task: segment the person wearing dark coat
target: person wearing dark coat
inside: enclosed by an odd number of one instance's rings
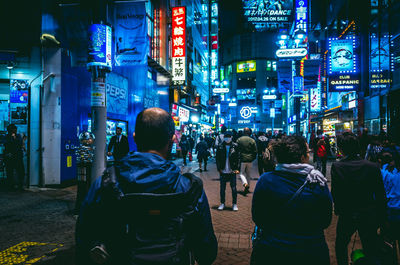
[[[199,169],[201,173],[202,171],[202,164],[204,161],[204,171],[207,171],[207,166],[208,158],[210,154],[208,150],[209,148],[207,142],[205,141],[203,136],[200,136],[200,140],[197,144],[196,147],[196,151],[199,164]]]
[[[14,124],[10,124],[7,128],[8,133],[5,140],[4,160],[6,169],[7,181],[7,185],[10,189],[14,189],[16,185],[21,191],[23,188],[25,172],[23,160],[23,140],[20,134],[17,134],[17,128]],[[17,178],[13,177],[16,172]]]
[[[118,127],[116,129],[116,135],[112,137],[108,146],[108,155],[111,156],[111,154],[114,158],[116,162],[120,160],[129,153],[129,145],[128,138],[124,135],[122,135],[122,128]]]
[[[190,142],[188,140],[186,135],[182,135],[181,139],[179,143],[179,145],[181,149],[183,159],[183,163],[185,167],[187,165],[186,158],[187,160],[187,155],[189,151],[190,147]]]
[[[376,252],[379,248],[377,230],[384,222],[386,218],[386,196],[381,172],[378,164],[363,159],[360,155],[360,145],[356,135],[352,133],[346,132],[338,136],[338,145],[340,152],[345,156],[341,161],[333,163],[331,170],[332,184],[332,194],[335,207],[335,214],[339,216],[337,225],[336,240],[335,248],[338,265],[348,265],[348,245],[353,234],[358,231],[362,244],[365,255],[372,260],[378,260],[379,253]]]
[[[116,173],[115,186],[110,190],[105,185],[103,177],[96,178],[82,206],[76,227],[76,256],[78,265],[89,265],[100,264],[93,261],[93,250],[100,249],[99,244],[104,243],[101,247],[101,253],[108,253],[102,264],[118,265],[137,264],[190,264],[190,257],[199,264],[211,265],[216,258],[218,245],[214,232],[207,197],[201,185],[200,197],[190,207],[193,211],[190,218],[178,227],[171,227],[167,234],[180,233],[183,226],[185,235],[183,245],[177,246],[187,253],[183,260],[179,259],[164,261],[176,247],[160,248],[166,242],[157,242],[150,246],[148,241],[142,239],[141,235],[146,234],[145,239],[164,236],[153,232],[159,228],[154,226],[151,230],[137,231],[137,226],[144,225],[139,220],[144,215],[150,215],[157,216],[165,213],[157,212],[159,205],[154,205],[155,210],[149,211],[134,211],[140,209],[141,205],[124,205],[129,209],[121,209],[120,214],[127,214],[131,208],[132,223],[125,225],[122,220],[106,210],[117,211],[120,200],[109,198],[110,192],[121,194],[146,195],[151,194],[155,198],[162,195],[169,195],[173,196],[184,195],[182,203],[191,202],[186,195],[191,190],[193,178],[202,183],[196,176],[189,177],[180,173],[180,168],[167,159],[174,142],[175,125],[170,114],[159,108],[150,108],[139,113],[136,122],[134,137],[138,150],[127,155],[114,167]],[[144,262],[136,259],[153,258],[149,253],[153,255],[155,250],[165,251],[165,255],[156,257],[152,260]],[[138,246],[147,251],[141,256],[136,254]],[[154,225],[163,225],[159,223]]]
[[[220,201],[221,203],[217,210],[224,210],[225,206],[225,199],[226,183],[229,181],[232,192],[232,211],[238,211],[237,200],[236,175],[240,170],[240,156],[237,144],[232,142],[232,132],[226,131],[224,135],[224,140],[217,148],[216,157],[216,161],[217,169],[220,174]]]
[[[255,187],[252,204],[252,218],[256,226],[255,232],[253,236],[253,250],[251,260],[252,265],[264,264],[277,265],[305,264],[310,265],[330,265],[329,251],[325,240],[324,231],[330,224],[332,216],[332,201],[326,178],[309,163],[309,151],[305,138],[298,136],[287,136],[277,140],[272,147],[278,163],[274,171],[265,173],[260,178]]]

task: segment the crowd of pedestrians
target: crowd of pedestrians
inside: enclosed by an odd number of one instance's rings
[[[226,208],[226,186],[228,182],[232,192],[232,211],[239,211],[237,181],[242,181],[244,196],[253,190],[252,207],[252,217],[255,227],[252,238],[253,246],[250,264],[288,265],[293,264],[326,265],[330,264],[329,252],[325,238],[324,231],[331,223],[333,213],[338,216],[335,250],[338,265],[349,265],[348,244],[357,232],[362,244],[362,255],[352,255],[352,265],[364,264],[379,265],[390,264],[381,251],[383,232],[394,242],[400,238],[400,149],[398,144],[383,135],[369,136],[366,131],[359,135],[347,132],[337,136],[337,147],[343,159],[333,161],[331,169],[331,188],[326,177],[328,155],[331,151],[328,138],[319,130],[309,143],[301,136],[288,136],[281,131],[277,134],[260,132],[254,133],[249,127],[239,132],[222,127],[221,132],[215,135],[202,135],[195,139],[183,134],[179,143],[183,158],[183,165],[187,165],[187,157],[194,149],[199,163],[199,172],[206,171],[209,157],[215,156],[220,183],[220,212]],[[214,233],[208,202],[201,180],[193,174],[181,174],[180,168],[167,159],[175,139],[173,122],[169,114],[159,109],[148,109],[138,115],[134,137],[138,150],[122,158],[119,164],[108,170],[93,185],[82,207],[76,229],[78,264],[90,264],[98,261],[109,264],[192,264],[195,260],[199,264],[211,264],[216,258],[218,245]],[[255,187],[250,189],[251,171],[253,163],[257,163],[259,178]],[[316,167],[309,161],[312,152]]]

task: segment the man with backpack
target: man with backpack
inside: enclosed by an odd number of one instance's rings
[[[317,167],[316,165],[317,170],[321,171],[324,176],[326,176],[326,169],[327,165],[328,151],[330,150],[329,145],[329,141],[327,137],[326,137],[322,134],[322,130],[318,130],[317,133],[317,137],[315,138],[314,151],[315,155],[314,156],[316,159]]]
[[[171,116],[163,110],[158,108],[152,108],[142,111],[137,117],[134,136],[138,151],[131,153],[121,160],[120,164],[107,170],[103,175],[94,182],[82,206],[76,229],[76,250],[77,264],[116,264],[120,265],[129,264],[194,264],[195,260],[199,264],[212,264],[216,257],[217,251],[217,242],[214,232],[207,198],[204,192],[201,180],[192,174],[181,175],[180,168],[166,159],[171,151],[174,140],[175,127]]]

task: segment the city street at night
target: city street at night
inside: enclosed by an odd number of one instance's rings
[[[400,0],[0,0],[0,265],[38,264],[53,265],[242,265],[400,265]]]

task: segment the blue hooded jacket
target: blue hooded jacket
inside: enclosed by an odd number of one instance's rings
[[[389,164],[387,164],[382,167],[381,173],[382,172],[383,181],[386,193],[387,198],[388,214],[388,218],[394,220],[400,220],[400,171],[394,167],[393,171],[389,171],[388,168]]]
[[[190,179],[180,174],[180,169],[173,163],[164,159],[157,154],[134,152],[129,154],[121,160],[120,164],[116,166],[117,177],[118,181],[115,185],[124,193],[153,193],[157,194],[178,193],[182,193],[188,191],[191,184]],[[96,244],[100,234],[104,231],[107,224],[102,224],[98,215],[101,210],[98,206],[102,199],[99,193],[101,186],[101,176],[93,183],[87,196],[82,206],[80,215],[77,222],[76,233],[77,260],[78,264],[89,264],[88,255],[91,248]],[[217,253],[217,241],[214,233],[208,201],[204,189],[196,207],[199,214],[195,215],[198,220],[195,221],[196,227],[192,227],[189,236],[192,243],[191,250],[194,254],[195,258],[199,264],[210,264],[215,260]]]

